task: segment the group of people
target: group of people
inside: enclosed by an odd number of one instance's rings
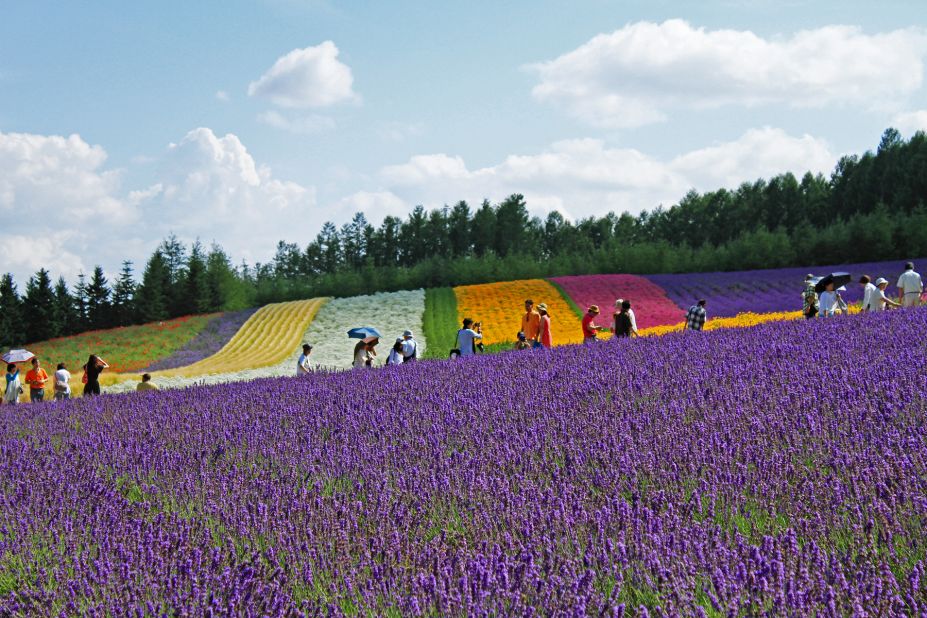
[[[385,364],[389,366],[413,362],[418,359],[418,344],[414,337],[414,333],[410,330],[406,330],[395,341],[389,353]],[[379,338],[371,336],[359,340],[354,348],[352,359],[352,368],[370,368],[374,366],[377,356],[376,347],[379,343]],[[296,376],[306,376],[312,372],[312,364],[310,358],[313,346],[305,342],[302,346],[302,351],[297,360]]]
[[[873,281],[869,275],[862,275],[858,281],[864,290],[860,308],[864,312],[875,312],[893,308],[912,307],[920,304],[924,288],[921,275],[914,270],[914,263],[907,262],[904,271],[897,280],[898,300],[893,300],[887,296],[885,292],[889,284],[887,279],[880,277]],[[805,318],[826,317],[849,313],[849,305],[839,293],[844,289],[831,282],[826,285],[824,290],[818,294],[814,275],[808,274],[805,278],[805,288],[802,295],[803,303],[802,311]]]
[[[58,363],[53,376],[49,376],[38,357],[32,357],[31,362],[32,367],[26,374],[24,378],[20,377],[20,370],[16,363],[9,363],[7,367],[5,387],[1,403],[8,405],[15,405],[28,387],[29,402],[35,403],[44,401],[47,395],[46,389],[50,387],[54,400],[66,400],[72,397],[71,375],[65,363]],[[95,396],[101,393],[99,376],[109,365],[96,355],[90,355],[87,362],[82,367],[83,396]],[[150,376],[146,375],[150,381]]]

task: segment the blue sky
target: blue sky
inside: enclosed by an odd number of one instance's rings
[[[906,136],[927,125],[927,99],[923,82],[927,40],[924,8],[920,2],[624,1],[430,3],[326,2],[322,0],[242,0],[226,2],[58,3],[34,1],[4,3],[0,39],[0,238],[9,249],[3,268],[21,281],[41,265],[69,278],[100,263],[112,273],[124,257],[141,263],[166,233],[222,243],[236,259],[267,260],[279,238],[306,244],[327,219],[341,224],[357,209],[376,223],[386,214],[402,215],[419,202],[431,207],[466,199],[473,203],[522,191],[537,216],[556,209],[573,218],[671,204],[690,188],[707,190],[789,170],[829,172],[839,155],[873,148],[886,126],[898,126]]]

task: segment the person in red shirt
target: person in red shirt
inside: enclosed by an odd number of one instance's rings
[[[584,343],[592,343],[596,341],[598,331],[602,329],[594,323],[595,318],[599,315],[600,311],[598,305],[593,305],[588,308],[586,315],[582,318],[582,330]]]
[[[44,401],[44,389],[45,385],[48,380],[48,375],[44,369],[40,366],[39,358],[35,357],[31,360],[33,368],[26,374],[26,381],[30,388],[30,399],[33,403]]]
[[[540,315],[540,333],[539,337],[540,343],[545,349],[552,349],[552,341],[551,320],[546,303],[542,303],[538,305],[538,311]]]

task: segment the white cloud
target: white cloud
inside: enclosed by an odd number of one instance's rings
[[[293,50],[278,59],[260,78],[249,85],[247,94],[268,99],[275,104],[287,108],[321,108],[348,101],[358,101],[359,97],[353,90],[353,77],[350,67],[338,60],[339,50],[332,41],[325,41],[319,45]]]
[[[380,138],[386,141],[401,142],[411,137],[416,137],[424,134],[424,123],[418,122],[412,123],[390,122],[382,125],[377,131]]]
[[[541,79],[532,92],[537,99],[564,107],[570,114],[593,125],[614,128],[632,127],[660,121],[674,108],[714,108],[726,105],[756,105],[772,103],[798,107],[818,107],[831,104],[891,104],[921,88],[927,47],[927,30],[914,27],[869,35],[852,26],[831,26],[797,32],[789,37],[763,38],[749,31],[697,29],[679,19],[659,23],[636,22],[609,34],[601,34],[556,59],[528,66]]]
[[[800,176],[806,171],[825,172],[832,168],[836,160],[825,142],[807,135],[794,138],[780,129],[764,128],[749,130],[736,140],[696,150],[668,160],[661,160],[631,148],[609,148],[599,139],[578,139],[556,142],[542,152],[528,155],[510,155],[497,165],[470,170],[461,157],[438,154],[413,156],[406,164],[386,166],[380,171],[381,191],[402,200],[407,208],[419,202],[433,207],[463,199],[475,205],[485,198],[496,202],[513,193],[524,193],[532,211],[541,216],[554,209],[572,217],[599,216],[610,210],[636,213],[663,204],[667,206],[677,201],[691,188],[704,191],[725,187],[735,188],[743,182],[790,171]]]
[[[379,221],[388,216],[395,216],[402,217],[409,212],[409,207],[404,200],[390,191],[358,191],[340,200],[336,207],[342,218],[346,220],[357,212],[361,212],[370,220]]]
[[[314,114],[302,116],[286,116],[274,110],[269,110],[259,114],[257,118],[259,122],[291,133],[308,135],[320,133],[326,131],[333,130],[336,126],[335,120],[330,117]]]
[[[918,131],[927,131],[927,109],[907,112],[898,114],[893,118],[892,123],[902,134],[912,134]]]
[[[230,102],[230,96],[228,92],[223,90],[218,90],[215,94],[216,99],[222,102]]]
[[[88,272],[96,263],[113,273],[124,258],[134,260],[139,271],[156,244],[171,231],[188,243],[198,237],[207,243],[215,239],[237,259],[266,260],[272,255],[277,240],[317,229],[321,222],[314,188],[276,178],[268,167],[259,165],[235,135],[216,136],[208,127],[189,131],[178,143],[172,144],[155,160],[154,181],[148,187],[122,188],[120,171],[105,169],[106,153],[101,146],[91,146],[77,136],[67,137],[0,133],[0,242],[5,248],[2,272],[11,271],[20,283],[41,266],[74,280],[77,271]]]

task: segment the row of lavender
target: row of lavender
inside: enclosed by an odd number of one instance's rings
[[[451,363],[427,362],[370,373],[321,374],[307,380],[265,381],[48,404],[38,412],[21,406],[0,416],[0,614],[190,615],[374,614],[379,615],[543,614],[656,615],[913,615],[927,611],[924,528],[927,511],[927,434],[924,429],[927,358],[920,343],[927,326],[927,309],[829,320],[782,323],[746,329],[565,347],[542,355],[504,354]]]
[[[848,302],[861,301],[862,289],[856,282],[862,274],[867,274],[874,280],[879,277],[885,277],[890,283],[887,294],[896,295],[895,284],[904,267],[904,260],[894,261],[748,271],[649,275],[645,278],[662,288],[670,299],[683,309],[690,307],[699,297],[709,300],[710,315],[720,317],[733,317],[740,313],[747,312],[759,313],[800,310],[804,278],[809,273],[820,276],[837,271],[851,272],[854,281],[843,295]],[[914,262],[927,268],[927,258]]]

